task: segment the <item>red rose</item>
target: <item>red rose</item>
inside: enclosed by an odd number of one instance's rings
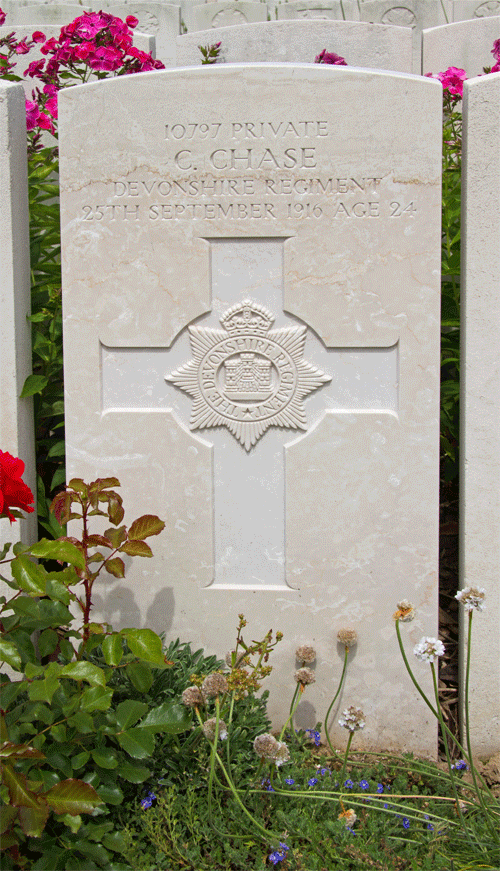
[[[9,517],[11,523],[16,519],[9,509],[14,508],[22,509],[28,513],[34,512],[34,507],[29,504],[34,502],[34,497],[29,487],[22,481],[21,477],[25,468],[24,462],[8,453],[0,450],[0,516],[4,516]]]

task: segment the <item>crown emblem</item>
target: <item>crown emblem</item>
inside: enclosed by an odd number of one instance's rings
[[[264,307],[250,300],[246,300],[233,306],[224,313],[220,319],[221,324],[231,336],[236,336],[248,333],[249,331],[253,334],[259,336],[265,336],[271,327],[274,321],[274,317],[270,311]]]

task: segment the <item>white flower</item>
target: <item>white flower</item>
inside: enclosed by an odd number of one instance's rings
[[[275,749],[274,760],[276,767],[279,767],[290,760],[290,755],[289,750],[285,742],[277,742],[277,746]]]
[[[394,620],[399,620],[402,622],[410,622],[414,619],[415,615],[415,608],[412,603],[407,600],[408,599],[404,599],[397,603],[397,609],[393,616]]]
[[[455,599],[462,603],[466,612],[470,612],[474,609],[482,611],[484,607],[484,600],[486,593],[485,588],[479,588],[474,586],[470,586],[463,589],[456,594]]]
[[[338,819],[344,822],[347,827],[352,827],[357,819],[357,815],[353,809],[347,809],[338,815]]]
[[[442,642],[437,639],[430,637],[423,637],[419,643],[414,648],[414,655],[420,660],[426,662],[433,662],[440,656],[444,655],[445,651],[445,648]]]
[[[203,723],[203,731],[206,737],[212,742],[215,738],[217,727],[217,722],[216,718],[210,718]],[[218,736],[220,740],[226,740],[228,735],[226,725],[224,721],[220,719],[218,725]]]
[[[342,712],[342,717],[338,721],[340,725],[352,732],[364,728],[365,724],[363,711],[355,706],[351,706]]]

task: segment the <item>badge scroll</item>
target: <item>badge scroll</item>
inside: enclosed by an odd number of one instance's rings
[[[193,430],[225,425],[248,452],[270,426],[304,430],[308,427],[302,399],[332,378],[302,358],[307,332],[306,326],[294,326],[270,330],[275,318],[267,308],[251,300],[245,300],[228,309],[220,319],[223,330],[193,326],[188,327],[193,359],[164,377],[194,399],[189,427]]]

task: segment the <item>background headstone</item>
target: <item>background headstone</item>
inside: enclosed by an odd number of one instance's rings
[[[461,319],[461,430],[460,434],[461,548],[460,588],[471,586],[485,587],[487,595],[484,612],[474,614],[471,656],[470,707],[471,738],[474,753],[485,757],[500,751],[500,368],[499,348],[500,316],[500,215],[498,207],[500,195],[500,72],[475,78],[464,83],[463,104],[462,256]],[[463,618],[463,660],[466,655],[468,618]]]
[[[0,82],[0,179],[3,203],[0,219],[0,359],[0,449],[22,459],[26,466],[23,480],[31,489],[36,499],[36,478],[32,398],[19,399],[26,378],[32,371],[31,326],[27,319],[31,311],[30,294],[30,262],[25,109],[23,86],[17,83]],[[0,548],[7,542],[13,542],[21,539],[27,543],[36,541],[36,511],[10,525],[9,519],[0,519]]]
[[[411,27],[413,36],[413,71],[416,75],[421,73],[421,52],[422,30],[428,28],[449,23],[452,19],[450,0],[405,0],[399,3],[395,0],[366,0],[360,3],[360,20],[397,26]]]
[[[196,31],[219,27],[250,23],[261,21],[267,21],[268,15],[266,4],[244,0],[230,0],[230,2],[212,2],[193,7],[190,11],[192,24],[187,29]]]
[[[35,5],[25,6],[20,6],[16,9],[12,9],[8,20],[14,24],[36,24],[42,27],[45,25],[57,25],[61,27],[68,24],[86,11],[90,10],[90,6],[83,6],[72,4],[58,4],[56,5],[39,3]]]
[[[452,6],[452,20],[456,22],[469,19],[482,18],[500,15],[500,0],[451,0]]]
[[[198,46],[221,41],[221,47],[217,63],[266,62],[313,63],[316,56],[325,48],[343,56],[349,65],[353,66],[411,72],[412,62],[412,39],[410,29],[372,25],[362,22],[330,21],[288,21],[282,20],[215,29],[209,31],[186,34],[177,38],[177,66],[200,65],[201,56]]]
[[[277,4],[276,9],[276,17],[279,19],[321,19],[359,21],[359,12],[357,0],[288,0],[288,2],[282,2]]]
[[[107,581],[96,587],[96,617],[121,625],[145,625],[223,654],[233,645],[238,613],[247,613],[252,639],[275,627],[286,635],[274,659],[270,711],[276,723],[284,720],[293,688],[296,644],[310,642],[318,649],[317,682],[299,709],[297,725],[311,727],[323,716],[342,665],[335,632],[344,625],[355,626],[360,636],[339,706],[362,704],[368,720],[359,745],[435,752],[437,727],[413,690],[398,656],[392,613],[403,595],[415,601],[419,618],[408,627],[409,645],[436,630],[439,425],[439,328],[441,116],[442,88],[437,81],[399,74],[321,66],[273,64],[172,70],[69,89],[60,94],[60,134],[67,473],[88,479],[113,474],[121,480],[127,518],[153,512],[166,520],[166,531],[153,542],[154,558],[128,567],[125,581]],[[258,380],[230,390],[223,378],[240,366],[269,379],[273,396],[264,402]],[[250,356],[228,338],[232,316]],[[336,742],[346,739],[342,729],[333,727]]]
[[[137,31],[155,37],[155,57],[163,62],[165,66],[175,66],[175,40],[180,32],[180,7],[172,4],[153,2],[155,3],[138,2],[123,4],[104,2],[92,2],[91,7],[96,11],[103,10],[124,20],[129,15],[133,15],[138,18]]]
[[[432,28],[423,32],[422,48],[422,73],[444,71],[452,66],[465,70],[469,77],[476,76],[482,73],[484,67],[492,67],[495,61],[491,52],[494,41],[500,37],[500,16],[455,23],[436,28]]]

